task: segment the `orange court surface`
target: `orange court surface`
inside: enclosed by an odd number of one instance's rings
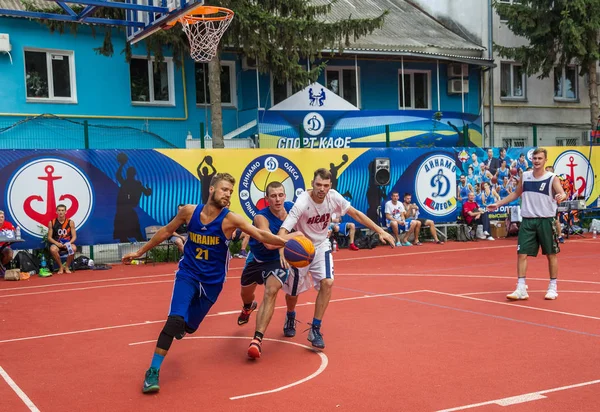
[[[600,239],[569,238],[559,254],[558,300],[543,300],[549,280],[546,257],[530,258],[527,281],[530,300],[511,303],[504,297],[516,287],[516,238],[395,248],[382,247],[354,252],[343,250],[335,254],[335,286],[322,326],[326,348],[323,352],[311,349],[304,324],[298,324],[296,338],[283,338],[285,303],[280,291],[275,312],[265,337],[261,359],[251,362],[245,353],[254,331],[256,311],[248,324],[239,327],[236,321],[241,307],[240,276],[244,260],[232,259],[224,290],[197,332],[173,343],[161,369],[159,394],[143,395],[140,388],[169,308],[175,264],[132,266],[116,265],[109,271],[83,271],[47,278],[32,277],[29,281],[0,282],[0,411],[29,411],[300,411],[599,411],[600,386]],[[300,296],[296,319],[306,324],[312,320],[316,293],[312,290]],[[256,301],[262,302],[262,287],[258,287]]]

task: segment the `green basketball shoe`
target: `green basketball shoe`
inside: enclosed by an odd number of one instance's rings
[[[158,392],[160,388],[159,385],[159,370],[151,367],[146,371],[145,378],[143,386],[143,393],[151,393]]]

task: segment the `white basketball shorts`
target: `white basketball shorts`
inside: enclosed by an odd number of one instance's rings
[[[315,256],[311,264],[303,268],[299,268],[297,275],[294,271],[290,271],[288,278],[283,287],[284,293],[294,296],[306,291],[313,287],[318,291],[320,288],[320,281],[324,279],[334,279],[334,265],[331,250],[331,246],[329,240],[325,240],[315,249]]]

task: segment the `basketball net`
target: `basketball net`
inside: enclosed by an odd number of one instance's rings
[[[193,10],[191,14],[183,16],[179,20],[188,38],[190,45],[190,56],[197,62],[207,63],[215,57],[220,40],[232,21],[234,15],[233,11],[223,8],[202,6]]]

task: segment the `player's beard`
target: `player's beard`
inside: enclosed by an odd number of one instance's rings
[[[217,199],[215,195],[215,192],[213,192],[210,197],[210,199],[209,199],[213,206],[217,207],[217,208],[221,209],[227,206],[228,202],[228,200],[224,197]]]

